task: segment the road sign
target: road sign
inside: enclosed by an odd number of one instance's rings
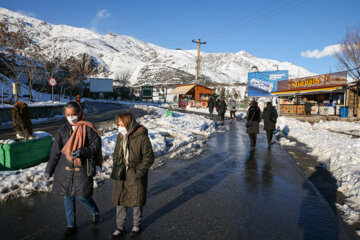
[[[49,84],[53,87],[57,84],[56,80],[54,78],[50,78],[52,79],[49,79]]]

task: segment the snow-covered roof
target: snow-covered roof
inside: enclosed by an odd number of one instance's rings
[[[185,94],[190,91],[194,86],[195,88],[195,85],[188,85],[184,86],[180,86],[176,88],[169,93],[170,95]]]

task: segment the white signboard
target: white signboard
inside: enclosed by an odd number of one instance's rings
[[[335,113],[334,108],[332,107],[326,107],[322,106],[320,107],[319,108],[319,114],[322,115],[334,115]]]
[[[101,93],[109,92],[113,92],[113,79],[108,79],[92,78],[94,79],[89,79],[90,81],[90,92],[103,92]]]

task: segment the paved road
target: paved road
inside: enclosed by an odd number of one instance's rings
[[[169,159],[166,165],[150,172],[149,177],[148,202],[144,209],[143,224],[143,232],[138,239],[292,239],[351,239],[344,225],[336,214],[305,178],[285,151],[276,144],[268,151],[264,133],[260,134],[256,150],[252,152],[248,151],[249,142],[242,121],[234,125],[227,124],[227,132],[217,134],[211,138],[203,154],[191,160]],[[0,204],[0,239],[59,239],[66,225],[63,203],[59,197],[44,193],[27,198],[13,200],[7,203]],[[91,226],[90,215],[79,203],[77,210],[79,230],[75,239],[108,239],[109,234],[115,229],[115,211],[111,201],[112,181],[108,182],[96,191],[94,197],[102,212],[100,224],[96,227]],[[127,220],[127,229],[131,230],[131,221]],[[131,239],[128,235],[124,239]]]
[[[86,106],[90,107],[94,113],[87,115],[86,119],[95,124],[96,127],[99,128],[112,126],[115,121],[115,116],[119,114],[124,111],[128,111],[128,106],[121,105],[117,104],[105,103],[90,102],[86,102]],[[62,120],[57,120],[50,122],[35,124],[33,126],[34,131],[45,131],[55,136],[60,126],[64,123],[65,119],[60,119]],[[7,139],[15,137],[15,132],[10,128],[6,129],[5,130],[3,126],[0,130],[0,139]],[[135,112],[133,108],[132,112],[138,117],[144,115],[145,112],[137,108]]]

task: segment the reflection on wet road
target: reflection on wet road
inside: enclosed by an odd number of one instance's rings
[[[214,135],[209,141],[203,154],[191,160],[168,160],[164,166],[150,172],[149,177],[148,200],[144,210],[142,226],[143,232],[137,239],[287,239],[351,239],[336,214],[298,170],[286,152],[276,144],[268,151],[265,134],[260,134],[256,149],[249,152],[249,140],[244,128],[244,123],[239,122],[234,125],[226,125],[227,131]],[[61,199],[50,194],[38,194],[30,198],[14,200],[0,205],[1,217],[0,232],[3,240],[10,236],[19,239],[31,236],[26,239],[55,239],[60,237],[65,227],[64,207]],[[100,224],[96,227],[92,227],[90,216],[86,210],[79,206],[78,217],[79,229],[76,239],[107,239],[115,227],[115,211],[111,201],[112,181],[108,182],[95,192],[95,198],[102,212]],[[126,226],[129,231],[132,227],[130,217]],[[130,239],[129,235],[123,239]]]

